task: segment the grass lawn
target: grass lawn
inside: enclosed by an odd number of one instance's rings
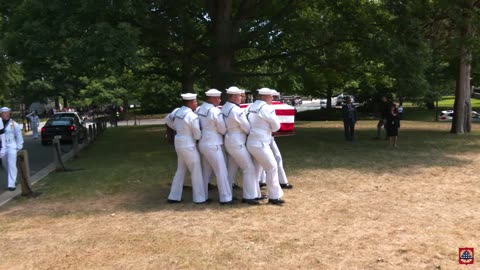
[[[280,207],[265,204],[254,207],[238,203],[232,206],[219,206],[216,192],[210,193],[215,202],[205,205],[191,204],[191,189],[184,189],[184,204],[168,205],[166,199],[176,166],[176,157],[173,147],[165,144],[163,127],[148,126],[111,128],[94,144],[81,153],[80,158],[68,163],[73,172],[52,174],[35,186],[43,195],[35,199],[17,199],[0,210],[0,269],[286,269],[458,269],[458,247],[480,247],[480,180],[478,169],[480,165],[480,125],[474,124],[474,132],[467,135],[448,134],[449,124],[403,121],[398,149],[388,148],[385,140],[372,140],[376,121],[361,121],[357,126],[357,141],[351,144],[344,141],[340,122],[297,122],[297,135],[276,139],[282,152],[287,174],[294,188],[285,192],[286,205]]]

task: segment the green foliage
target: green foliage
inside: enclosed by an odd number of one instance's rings
[[[379,1],[358,0],[348,1],[313,0],[299,1],[212,0],[202,1],[140,1],[120,0],[116,1],[6,0],[0,4],[0,89],[5,97],[21,99],[28,102],[60,96],[77,104],[126,104],[130,100],[141,100],[145,113],[163,112],[177,106],[179,92],[235,85],[252,90],[262,87],[276,88],[284,94],[298,94],[320,97],[345,92],[356,95],[358,99],[368,101],[384,95],[406,98],[418,103],[430,103],[443,95],[453,93],[459,42],[467,43],[474,52],[473,74],[479,74],[478,61],[479,39],[475,37],[460,41],[458,31],[465,22],[461,13],[462,7],[459,2],[450,0],[418,1],[385,0]],[[473,22],[479,22],[477,14],[472,12]]]

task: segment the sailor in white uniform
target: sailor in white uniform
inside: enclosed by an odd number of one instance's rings
[[[187,170],[190,171],[192,180],[193,202],[197,204],[201,204],[206,202],[205,190],[202,175],[201,161],[199,153],[196,146],[196,141],[201,139],[201,134],[198,116],[194,112],[197,106],[196,94],[187,93],[181,95],[185,105],[176,109],[165,118],[165,122],[168,126],[176,131],[174,143],[178,159],[178,167],[172,182],[171,189],[168,199],[168,203],[176,203],[181,202],[182,197],[183,185]]]
[[[272,141],[272,133],[280,129],[280,121],[276,114],[274,109],[271,105],[273,99],[272,95],[273,91],[267,88],[258,89],[259,96],[259,100],[255,101],[247,110],[248,119],[251,125],[251,130],[247,142],[247,147],[249,151],[258,163],[265,170],[269,201],[269,203],[277,205],[283,204],[285,200],[281,199],[283,192],[278,181],[278,165],[270,145]]]
[[[289,184],[283,165],[283,158],[273,136],[272,138],[272,142],[270,146],[277,162],[279,182],[282,189],[292,189],[293,185]],[[266,175],[264,171],[263,170],[260,172],[261,176],[260,186],[266,186]],[[273,93],[273,98],[274,102],[279,100],[280,93],[275,90],[272,89]]]
[[[35,111],[33,111],[33,112],[27,115],[26,117],[30,119],[32,131],[33,133],[33,137],[34,139],[38,139],[39,138],[39,134],[38,130],[40,122],[40,120],[38,116],[37,116]]]
[[[243,189],[243,197],[242,202],[257,206],[259,203],[256,199],[261,197],[258,181],[255,175],[255,167],[251,157],[245,145],[248,133],[250,132],[250,125],[243,111],[239,106],[241,99],[241,90],[236,87],[231,87],[227,89],[228,101],[223,106],[221,111],[226,123],[227,131],[225,137],[225,145],[228,155],[228,160],[233,159],[243,173],[243,181],[242,185]],[[233,175],[233,173],[229,171],[229,175]]]
[[[199,118],[202,136],[199,142],[199,149],[202,156],[202,166],[205,194],[208,199],[208,183],[212,175],[212,172],[215,173],[219,195],[220,204],[224,205],[233,203],[232,196],[232,187],[228,180],[228,175],[225,158],[223,150],[223,136],[226,132],[226,125],[220,110],[216,107],[221,103],[221,92],[215,89],[211,89],[206,92],[206,102],[197,108],[196,112]]]
[[[4,140],[2,140],[2,145],[1,147],[5,154],[2,158],[2,165],[4,169],[7,174],[8,184],[8,190],[13,192],[16,188],[17,170],[17,152],[23,148],[23,144],[24,142],[22,134],[20,125],[10,118],[11,114],[11,110],[5,106],[0,109],[0,114],[2,119],[4,136]]]
[[[239,188],[239,186],[235,181],[237,170],[238,170],[238,166],[233,158],[229,158],[227,162],[228,176],[229,181],[233,188]],[[241,93],[240,96],[241,94],[240,104],[244,104],[246,101],[246,94],[244,89],[240,89]],[[245,110],[244,108],[240,108],[241,110]]]

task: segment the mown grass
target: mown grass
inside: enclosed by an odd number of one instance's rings
[[[170,182],[176,167],[176,157],[173,147],[165,144],[163,127],[145,126],[110,128],[76,160],[66,163],[70,169],[84,169],[66,173],[54,173],[33,187],[43,193],[39,198],[17,200],[0,209],[0,269],[266,269],[458,269],[458,247],[475,246],[480,234],[478,227],[480,188],[478,175],[480,138],[479,125],[474,124],[474,132],[466,135],[448,134],[449,124],[403,120],[400,132],[400,148],[388,148],[386,140],[373,140],[376,121],[358,121],[356,142],[344,142],[341,121],[298,122],[295,136],[276,138],[283,155],[286,172],[295,189],[285,191],[285,204],[280,207],[265,204],[254,207],[239,203],[227,207],[217,204],[195,205],[191,203],[191,190],[184,190],[184,203],[172,205],[166,203]],[[216,192],[211,191],[211,198],[217,201]]]
[[[352,143],[344,142],[341,122],[296,122],[296,136],[276,138],[277,142],[283,154],[287,171],[291,174],[307,169],[316,169],[320,168],[332,170],[343,168],[354,168],[361,172],[373,172],[410,166],[455,166],[457,161],[446,156],[472,150],[479,144],[478,131],[462,136],[448,134],[449,123],[422,123],[403,120],[400,135],[400,150],[392,151],[384,140],[374,140],[376,121],[360,121],[357,125],[356,141]],[[81,158],[67,163],[67,167],[75,170],[71,172],[53,173],[35,187],[44,193],[43,198],[47,200],[78,199],[130,192],[149,192],[154,189],[166,196],[172,178],[176,168],[176,156],[173,146],[167,145],[164,139],[165,128],[157,126],[142,126],[138,127],[128,127],[110,128],[91,146],[81,153]],[[435,129],[429,130],[430,125],[435,125]],[[186,190],[185,195],[190,196]]]

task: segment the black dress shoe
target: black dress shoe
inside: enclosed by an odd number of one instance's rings
[[[242,203],[246,203],[250,205],[259,205],[260,203],[254,199],[242,199]]]
[[[288,183],[285,184],[280,184],[281,188],[284,189],[292,189],[293,187],[294,186]]]
[[[267,195],[263,195],[261,196],[256,198],[253,200],[258,200],[256,201],[268,199],[268,196]]]
[[[267,185],[266,183],[261,183],[259,184],[261,188],[264,187],[268,186]]]
[[[170,204],[174,204],[183,202],[180,200],[173,200],[169,199],[166,201]]]
[[[225,202],[220,202],[220,205],[233,205],[234,204],[233,200]]]
[[[286,202],[282,199],[269,199],[268,202],[270,204],[277,205],[281,205]]]
[[[13,187],[9,187],[8,190],[9,191],[14,191],[17,189],[15,187],[11,188]]]

